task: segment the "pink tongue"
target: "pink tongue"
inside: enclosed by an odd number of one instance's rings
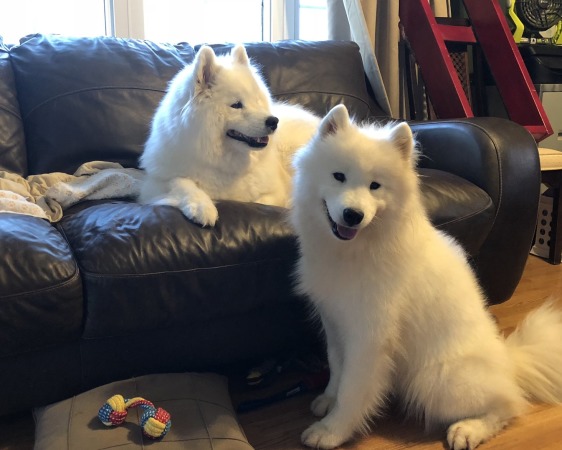
[[[338,224],[337,227],[338,234],[342,237],[346,239],[353,239],[357,234],[358,230],[353,228],[346,227]]]

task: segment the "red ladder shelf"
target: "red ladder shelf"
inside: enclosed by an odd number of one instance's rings
[[[552,134],[553,130],[510,31],[505,17],[496,0],[463,0],[470,24],[465,26],[443,24],[437,22],[427,0],[400,0],[399,13],[402,28],[420,70],[435,113],[440,118],[474,117],[472,109],[449,54],[446,43],[479,44],[494,78],[500,95],[507,110],[510,119],[526,128],[534,137],[537,142]]]

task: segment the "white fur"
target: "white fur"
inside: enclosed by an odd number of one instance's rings
[[[290,199],[290,166],[287,162],[296,148],[306,143],[320,120],[300,107],[274,103],[265,84],[255,67],[251,64],[244,46],[235,46],[230,55],[217,56],[210,47],[204,46],[199,50],[193,62],[175,76],[155,114],[150,134],[139,164],[147,172],[139,198],[139,202],[171,205],[179,208],[187,218],[204,226],[213,226],[219,215],[213,200],[233,200],[287,206]],[[264,148],[254,148],[227,135],[227,130],[234,130],[247,136],[269,140]],[[275,131],[265,123],[270,118],[279,118],[279,123]],[[243,107],[232,107],[240,101]]]
[[[485,299],[462,249],[453,239],[432,226],[422,205],[417,173],[415,145],[410,128],[405,124],[359,126],[350,121],[347,110],[340,104],[323,119],[316,137],[295,155],[295,171],[291,220],[297,232],[301,253],[296,271],[299,292],[309,296],[322,322],[326,335],[331,376],[326,390],[310,405],[314,415],[326,416],[303,432],[302,440],[307,446],[330,449],[348,441],[356,433],[368,430],[368,421],[377,415],[391,392],[399,397],[408,413],[424,420],[427,428],[447,427],[447,441],[452,450],[472,449],[498,432],[514,417],[523,412],[530,396],[553,403],[562,401],[562,314],[548,304],[535,311],[505,343],[485,305]],[[346,219],[357,222],[357,214],[350,216],[349,208],[364,215],[360,222],[350,227]],[[339,235],[352,239],[342,240],[335,236],[329,214]]]

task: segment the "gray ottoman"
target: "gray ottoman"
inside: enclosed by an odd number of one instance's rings
[[[35,450],[89,450],[112,449],[126,450],[150,448],[172,450],[180,449],[201,450],[252,450],[237,420],[228,391],[227,378],[216,374],[180,373],[149,375],[116,382],[105,385],[60,402],[34,410],[36,426]],[[143,410],[139,408],[130,408],[125,423],[115,427],[108,427],[102,424],[97,415],[100,408],[109,398],[119,393],[126,398],[141,397],[170,412],[172,425],[168,433],[162,439],[152,440],[143,435],[140,420]]]

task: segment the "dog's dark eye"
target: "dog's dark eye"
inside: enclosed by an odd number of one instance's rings
[[[243,108],[243,105],[241,101],[238,101],[234,103],[230,106],[235,109],[239,109]]]
[[[346,181],[346,178],[344,174],[340,172],[334,172],[333,175],[334,179],[342,183]]]
[[[371,182],[370,186],[370,190],[376,190],[380,188],[381,186],[378,182],[372,181],[374,182]]]

